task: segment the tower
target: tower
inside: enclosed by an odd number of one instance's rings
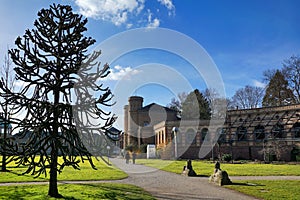
[[[128,102],[129,100],[129,104],[124,107],[124,124],[125,136],[126,140],[125,142],[126,146],[129,144],[138,144],[138,130],[141,123],[139,120],[139,111],[142,109],[143,105],[143,98],[138,96],[130,96]]]

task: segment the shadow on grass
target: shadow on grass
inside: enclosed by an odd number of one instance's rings
[[[233,185],[246,186],[266,186],[261,184],[247,183],[235,183],[233,182],[230,184],[227,185]]]
[[[80,200],[74,197],[63,196],[60,198],[55,198],[58,199],[71,200]]]
[[[7,172],[13,174],[17,176],[29,177],[33,178],[33,181],[37,180],[40,181],[49,181],[47,179],[40,176],[36,177],[32,175],[28,174],[24,174],[23,172],[21,173],[15,172],[11,170]]]
[[[129,200],[134,199],[153,199],[150,194],[143,190],[132,185],[134,187],[128,187],[128,184],[114,184],[104,183],[102,184],[77,184],[80,185],[84,185],[84,186],[93,188],[92,190],[94,191],[98,189],[99,192],[87,194],[89,198],[94,199],[109,199],[114,200],[121,199],[125,199]],[[64,197],[64,199],[72,200],[76,200],[76,198],[72,197]]]

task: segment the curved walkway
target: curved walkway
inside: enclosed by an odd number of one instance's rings
[[[128,178],[120,180],[104,181],[58,181],[62,184],[81,184],[94,183],[113,182],[117,182],[136,185],[151,193],[157,200],[179,200],[183,199],[188,200],[198,200],[203,199],[208,200],[217,200],[221,199],[236,200],[252,200],[256,198],[240,193],[236,191],[224,188],[208,182],[208,177],[189,177],[176,174],[141,165],[126,164],[124,159],[113,158],[109,160],[117,167],[126,172],[129,176]],[[300,180],[300,176],[230,176],[231,181],[232,180]],[[48,184],[48,182],[19,182],[15,183],[0,183],[0,186],[15,185],[23,184],[21,185]]]
[[[132,184],[141,187],[152,194],[156,198],[160,200],[171,200],[188,199],[192,200],[201,199],[225,199],[232,200],[236,199],[241,200],[251,200],[255,198],[243,194],[229,189],[212,184],[208,183],[208,177],[189,177],[180,175],[173,173],[163,171],[153,168],[141,165],[126,164],[124,160],[115,158],[110,161],[117,167],[126,172],[129,176],[128,178],[120,181],[120,182]]]

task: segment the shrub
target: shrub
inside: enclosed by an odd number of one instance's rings
[[[232,159],[232,155],[230,154],[223,154],[222,159],[223,160],[227,162],[231,161]]]

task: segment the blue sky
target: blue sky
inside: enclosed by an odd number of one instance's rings
[[[218,0],[207,1],[199,0],[106,0],[67,0],[53,1],[31,0],[0,0],[0,61],[3,61],[7,46],[13,47],[15,38],[24,34],[25,29],[33,27],[33,23],[37,16],[37,12],[42,8],[48,8],[51,3],[70,4],[76,12],[80,13],[89,19],[86,35],[95,38],[98,42],[91,48],[97,48],[97,45],[111,37],[122,32],[144,27],[153,28],[165,28],[179,32],[192,39],[202,46],[214,62],[221,75],[227,97],[232,97],[236,90],[247,85],[262,86],[262,72],[268,69],[280,68],[284,59],[300,54],[300,15],[299,11],[300,1],[294,0],[256,0],[248,1],[228,0],[224,1]],[[155,81],[140,85],[135,89],[126,94],[139,95],[145,97],[145,104],[156,102],[165,106],[176,94],[182,83],[172,79],[178,75],[184,77],[191,87],[185,92],[190,92],[190,88],[206,89],[205,78],[194,69],[192,65],[183,58],[172,53],[156,49],[140,49],[121,55],[110,64],[113,71],[112,76],[104,81],[113,89],[119,86],[125,91],[127,82],[135,80],[135,76],[143,74],[144,65],[152,65],[153,71],[149,74],[154,77],[158,74],[163,75],[160,79],[170,79],[175,85],[164,85]],[[116,110],[120,110],[128,98],[122,97]],[[102,49],[103,52],[111,52],[107,49]],[[173,73],[172,77],[167,73]]]

